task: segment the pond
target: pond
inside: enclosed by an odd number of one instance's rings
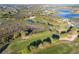
[[[58,11],[58,12],[63,13],[72,13],[72,11],[67,9],[61,9],[59,10]]]
[[[62,18],[79,18],[79,14],[76,14],[72,13],[72,10],[66,9],[62,9],[58,10],[58,12],[57,16],[58,16]]]
[[[77,19],[77,22],[75,22],[76,20],[75,19],[79,18],[79,14],[76,14],[71,11],[73,10],[65,9],[60,9],[62,10],[58,10],[58,12],[57,16],[58,16],[65,19],[66,18],[70,19],[71,20],[75,23],[77,28],[79,28],[79,24]]]
[[[59,17],[64,18],[79,18],[79,14],[58,14]]]
[[[42,20],[33,19],[29,19],[25,21],[27,22],[25,23],[32,24],[45,24],[45,22],[42,18]]]
[[[25,23],[34,24],[35,22],[35,21],[31,19],[29,19],[25,21],[27,22]]]

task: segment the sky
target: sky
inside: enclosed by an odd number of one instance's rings
[[[77,0],[0,0],[0,4],[79,4],[79,1]]]

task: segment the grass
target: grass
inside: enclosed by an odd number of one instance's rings
[[[13,41],[13,45],[12,43],[9,47],[11,48],[8,48],[12,50],[13,51],[9,53],[14,53],[18,54],[16,53],[25,54],[29,53],[36,54],[66,54],[79,53],[79,46],[78,48],[79,42],[79,38],[77,38],[74,42],[68,43],[61,43],[61,41],[57,40],[53,41],[53,43],[48,45],[50,46],[49,47],[42,49],[36,49],[35,51],[29,52],[27,49],[27,44],[31,42],[31,41],[27,40],[29,41],[24,40],[26,41],[19,40],[21,41],[16,40],[15,44]],[[31,38],[32,42],[34,40],[37,40],[32,38]],[[78,44],[76,47],[77,42]],[[45,33],[44,31],[43,35]],[[46,37],[41,37],[44,38]]]
[[[9,53],[23,53],[23,51],[26,51],[28,53],[30,52],[27,50],[27,46],[32,42],[39,39],[42,40],[47,37],[51,37],[49,36],[53,35],[49,32],[47,31],[45,32],[34,34],[28,39],[27,40],[17,39],[16,40],[11,43],[13,44],[9,44],[11,45],[7,48],[7,50],[11,50],[12,52]]]
[[[71,45],[65,44],[58,44],[56,45],[55,45],[45,49],[37,51],[38,52],[34,52],[34,53],[39,54],[63,54],[70,53],[73,49]]]
[[[54,40],[50,46],[46,48],[42,49],[34,49],[37,51],[31,51],[33,52],[28,51],[27,46],[32,42],[39,39],[42,40],[48,37],[51,37],[52,34],[56,32],[52,32],[52,33],[48,31],[44,31],[46,32],[42,32],[34,34],[33,33],[30,37],[29,35],[29,39],[25,40],[27,39],[24,40],[20,39],[20,38],[13,41],[6,50],[6,51],[10,53],[12,53],[16,54],[14,53],[19,54],[17,53],[24,54],[32,53],[35,54],[63,54],[74,53],[78,53],[79,52],[78,48],[79,49],[77,45],[76,47],[76,43],[78,43],[79,45],[79,38],[78,38],[72,43],[63,43],[65,44],[59,42],[61,41],[58,40]],[[64,37],[68,37],[65,35],[61,36]]]
[[[61,33],[61,38],[67,38],[69,35],[66,33],[62,34]]]
[[[31,53],[35,53],[39,54],[37,53],[44,54],[58,54],[65,53],[63,54],[67,53],[71,53],[71,52],[74,48],[75,47],[71,44],[60,44],[58,40],[53,42],[51,46],[47,48],[43,49],[37,49],[39,50],[35,49],[38,50],[36,52],[32,52],[28,51],[27,46],[32,42],[39,39],[42,40],[48,37],[52,37],[50,36],[54,33],[58,34],[57,33],[57,32],[53,30],[53,32],[46,31],[34,34],[30,35],[29,34],[29,39],[27,39],[23,40],[19,38],[19,39],[14,40],[6,50],[8,52],[9,50],[9,53],[15,53],[18,54],[16,53],[24,54]],[[63,34],[65,35],[61,35],[61,37],[66,37],[69,35],[67,34]]]
[[[9,53],[16,53],[17,54],[17,53],[20,53],[20,54],[27,54],[27,53],[40,53],[40,54],[61,54],[61,53],[64,53],[65,54],[65,53],[71,53],[71,52],[74,48],[72,44],[62,44],[58,40],[57,41],[56,40],[50,45],[50,47],[44,49],[34,49],[37,50],[36,52],[30,52],[30,51],[28,51],[27,46],[32,42],[38,40],[39,39],[42,40],[48,37],[51,37],[54,32],[54,34],[59,34],[57,30],[62,30],[62,31],[66,31],[67,30],[67,25],[62,22],[62,21],[58,21],[58,20],[52,20],[52,21],[44,20],[44,21],[50,22],[55,25],[52,28],[53,31],[52,32],[49,32],[49,31],[44,31],[44,32],[37,33],[27,36],[29,37],[29,39],[22,40],[21,38],[17,38],[10,44],[9,47],[6,49],[7,52],[9,52]],[[22,20],[17,20],[15,23],[17,22],[22,23],[22,26],[24,26],[24,25],[30,25],[25,22],[26,20],[23,21]],[[64,37],[68,37],[69,36],[69,33],[66,34],[64,34],[59,37],[65,38]],[[36,22],[40,22],[41,20],[38,18],[38,19],[35,19]],[[43,25],[40,24],[40,25],[39,24],[34,26],[40,26],[40,27],[43,26]],[[45,22],[44,27],[48,25]],[[72,32],[74,32],[76,29],[72,29]],[[56,30],[56,29],[58,29]],[[40,20],[40,21],[39,20]],[[62,24],[63,24],[63,25]]]

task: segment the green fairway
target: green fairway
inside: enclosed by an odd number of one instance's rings
[[[74,48],[70,45],[66,44],[57,44],[59,45],[55,45],[50,47],[43,50],[39,50],[39,51],[33,53],[40,54],[66,54],[70,53],[73,49]]]

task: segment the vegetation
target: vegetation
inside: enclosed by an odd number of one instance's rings
[[[60,6],[53,7],[51,8],[49,4],[49,6],[45,5],[10,5],[12,6],[6,5],[6,8],[5,5],[0,5],[0,53],[14,53],[19,54],[17,53],[24,54],[28,54],[26,53],[32,54],[30,53],[36,54],[34,53],[39,54],[39,53],[41,54],[45,54],[43,53],[50,54],[60,54],[64,53],[62,54],[73,53],[79,53],[78,47],[79,45],[79,32],[77,27],[75,26],[70,25],[71,23],[70,21],[66,20],[64,22],[64,19],[59,17],[59,16],[56,15],[60,12],[56,12],[62,8],[66,7],[70,9],[74,10],[71,6],[71,9],[70,6],[65,6],[61,7],[63,6],[58,7]],[[54,7],[57,10],[53,10]]]

